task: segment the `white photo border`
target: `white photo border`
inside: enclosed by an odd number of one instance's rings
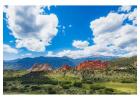
[[[140,32],[140,13],[139,15],[140,9],[140,0],[0,0],[0,96],[1,100],[13,100],[17,99],[24,100],[32,99],[36,100],[43,99],[58,99],[65,100],[67,99],[72,100],[76,99],[87,100],[92,99],[90,100],[96,99],[101,100],[105,99],[112,100],[122,100],[120,99],[129,100],[135,100],[139,98],[140,94],[140,67],[139,69],[140,61],[140,35],[138,32]],[[3,6],[5,5],[94,5],[115,5],[137,5],[137,91],[137,95],[3,95]]]

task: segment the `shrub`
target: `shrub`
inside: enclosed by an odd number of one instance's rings
[[[71,84],[71,82],[69,81],[60,81],[60,84]]]
[[[74,82],[73,85],[75,87],[77,87],[81,88],[82,87],[82,83],[80,82]]]
[[[63,89],[69,89],[71,86],[71,84],[63,84],[61,85]]]
[[[90,89],[94,90],[93,91],[102,89],[106,88],[103,86],[95,85],[91,85],[93,86],[90,86]]]
[[[8,90],[8,88],[4,87],[3,90],[3,92],[7,92]]]
[[[7,84],[4,80],[3,85],[3,86],[7,86]]]
[[[112,94],[114,91],[114,89],[110,88],[105,88],[105,94]]]
[[[102,77],[96,77],[95,79],[94,77],[94,82],[105,82],[109,80],[106,76],[106,78]]]
[[[18,88],[16,87],[11,87],[11,89],[10,90],[14,92],[17,92],[18,90]]]
[[[28,92],[30,90],[23,88],[21,88],[17,91],[21,93]]]
[[[94,91],[98,94],[113,94],[114,90],[111,88],[103,88],[105,89],[100,89],[96,91]]]
[[[42,88],[38,86],[31,86],[31,90],[33,91],[40,90]]]
[[[105,88],[107,87],[96,85],[98,86],[92,86],[90,87],[91,91],[91,93],[104,94],[112,94],[114,91],[114,89],[110,88]]]
[[[23,87],[28,88],[30,87],[30,85],[26,85]]]
[[[82,81],[90,80],[94,80],[95,73],[93,69],[84,69],[80,71]]]
[[[47,91],[49,95],[50,94],[56,94],[56,92],[52,87],[48,87]]]
[[[63,89],[69,89],[71,86],[72,85],[70,81],[62,81],[58,83],[60,84],[58,85],[62,86]]]
[[[56,92],[56,94],[64,94],[64,90],[61,86],[57,85],[58,86],[54,86],[53,88]]]
[[[58,81],[56,80],[50,80],[46,83],[48,84],[57,85],[58,83]]]
[[[133,83],[137,81],[134,80],[122,80],[121,83]]]
[[[69,94],[78,94],[79,92],[76,88],[73,88],[69,89],[66,91],[68,95]]]
[[[88,84],[93,84],[93,80],[84,80],[81,82]]]
[[[9,87],[13,85],[11,84],[10,82],[8,85]]]

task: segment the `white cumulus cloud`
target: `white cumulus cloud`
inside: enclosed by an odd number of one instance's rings
[[[131,10],[131,6],[127,5],[125,6],[121,6],[119,9],[120,12],[129,12]]]
[[[73,46],[80,49],[85,49],[83,48],[88,47],[89,43],[90,42],[86,41],[74,40],[72,44]]]
[[[137,45],[137,27],[134,25],[129,24],[131,23],[124,23],[125,20],[128,19],[128,14],[126,14],[110,13],[105,17],[103,17],[99,19],[93,20],[90,25],[91,30],[92,29],[94,37],[93,40],[95,44],[95,47],[93,46],[94,48],[99,47],[102,47],[97,50],[97,51],[102,54],[105,52],[109,52],[107,53],[118,56],[128,56],[136,55],[137,53],[136,49],[134,49]],[[106,50],[103,51],[102,48],[103,46]],[[135,9],[133,12],[129,12],[131,13],[129,14],[134,13]],[[101,49],[101,53],[100,51]],[[102,27],[103,26],[105,27]]]
[[[32,55],[32,53],[26,53],[21,55],[23,57],[31,57]]]
[[[3,49],[4,53],[15,54],[19,53],[18,52],[18,50],[14,48],[9,45],[5,44],[3,44]]]
[[[132,21],[133,25],[137,25],[137,8],[135,8],[133,12],[128,13],[128,19]]]
[[[25,47],[27,49],[31,51],[34,51],[41,52],[45,51],[45,47],[49,45],[50,44],[53,37],[57,35],[58,29],[57,30],[58,23],[58,19],[56,15],[52,13],[53,14],[43,14],[42,15],[44,6],[9,6],[5,8],[4,12],[6,13],[7,19],[8,28],[12,31],[12,35],[16,38],[16,47],[19,48]]]
[[[91,29],[94,30],[94,34],[97,35],[99,34],[100,35],[105,32],[110,32],[115,30],[120,27],[125,19],[126,18],[124,14],[112,13],[112,12],[107,15],[108,16],[101,17],[98,19],[91,21],[90,26]]]
[[[79,50],[64,50],[56,53],[52,52],[50,53],[52,57],[53,56],[57,56],[61,57],[63,56],[67,56],[71,58],[76,58],[87,57],[95,55],[99,55],[116,56],[121,56],[125,57],[128,56],[132,56],[137,55],[137,28],[136,23],[134,25],[134,22],[136,22],[137,17],[136,9],[133,10],[128,13],[123,13],[119,14],[118,12],[111,12],[106,15],[107,16],[101,17],[90,22],[90,27],[92,31],[92,33],[94,37],[93,39],[94,45],[88,46],[88,43],[85,43],[86,45],[83,49]],[[73,42],[72,46],[80,48],[81,46],[78,45],[82,42],[79,39],[78,43],[74,42]],[[133,24],[124,21],[127,20],[132,21]],[[76,45],[73,45],[74,44]]]

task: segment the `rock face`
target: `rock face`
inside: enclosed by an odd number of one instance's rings
[[[102,69],[107,68],[108,64],[107,62],[97,61],[87,61],[80,63],[76,68],[77,70],[88,69]]]
[[[30,70],[32,72],[42,72],[40,71],[44,72],[52,70],[52,67],[48,64],[34,64]]]
[[[71,69],[71,66],[67,65],[64,65],[58,70],[62,71],[66,71]]]

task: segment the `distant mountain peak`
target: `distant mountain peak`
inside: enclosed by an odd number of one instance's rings
[[[15,70],[28,69],[32,67],[33,65],[37,63],[38,64],[45,64],[47,63],[52,66],[53,69],[55,69],[59,68],[64,65],[75,66],[76,66],[80,63],[84,61],[93,60],[98,60],[107,61],[109,60],[116,59],[116,57],[108,56],[98,56],[100,55],[96,56],[88,57],[83,58],[73,59],[66,56],[60,57],[45,57],[43,56],[31,58],[29,57],[17,59],[16,60],[4,61],[4,69],[11,69]]]

